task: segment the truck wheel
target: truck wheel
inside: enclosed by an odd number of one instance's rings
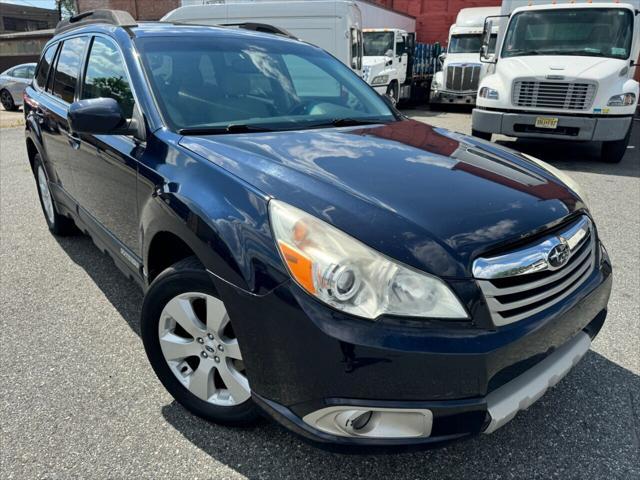
[[[490,142],[492,138],[492,134],[487,132],[483,132],[478,130],[473,129],[472,132],[472,136],[485,140]]]
[[[627,147],[630,141],[631,133],[633,126],[633,121],[627,133],[623,139],[615,141],[606,141],[602,143],[601,152],[601,161],[608,163],[619,163],[623,158],[627,150]]]
[[[231,425],[249,425],[259,418],[259,409],[252,400],[248,377],[244,366],[242,348],[234,332],[232,320],[203,266],[195,256],[180,261],[163,271],[151,284],[144,298],[141,317],[141,336],[150,363],[159,379],[171,395],[186,408],[198,416],[217,423]]]
[[[398,96],[399,94],[398,87],[397,83],[393,82],[388,86],[386,94],[391,100],[394,106],[396,106],[398,102],[399,98]]]

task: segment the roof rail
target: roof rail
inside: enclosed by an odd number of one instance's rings
[[[119,10],[98,9],[83,12],[61,21],[57,25],[54,32],[54,35],[76,28],[90,24],[96,24],[101,23],[124,27],[132,27],[137,25],[136,21],[128,12]]]
[[[292,39],[299,40],[299,38],[295,36],[286,30],[276,26],[268,24],[248,22],[246,23],[228,24],[220,25],[223,26],[237,27],[240,28],[260,32],[273,34],[287,37]]]
[[[230,23],[208,24],[180,21],[162,20],[160,21],[176,25],[189,26],[221,27],[231,27],[249,30],[283,36],[295,40],[300,40],[299,38],[286,30],[276,26],[268,24],[248,22],[244,23]]]

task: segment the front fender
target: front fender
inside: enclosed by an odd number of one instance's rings
[[[149,265],[149,250],[154,237],[161,232],[171,233],[186,243],[210,272],[236,287],[254,294],[266,294],[288,279],[271,233],[268,214],[268,197],[258,192],[212,162],[189,154],[176,144],[169,146],[164,162],[151,169],[141,164],[139,188],[139,206],[144,265]],[[151,157],[157,158],[157,152]]]

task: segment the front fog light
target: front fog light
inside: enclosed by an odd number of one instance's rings
[[[630,106],[635,104],[636,98],[635,93],[626,93],[622,94],[616,95],[610,98],[607,104],[609,106]]]
[[[381,315],[390,315],[418,317],[468,319],[465,309],[445,282],[436,277],[403,265],[385,256],[330,225],[294,207],[276,200],[270,200],[269,207],[272,229],[281,256],[292,278],[307,292],[323,302],[343,312],[374,320]]]

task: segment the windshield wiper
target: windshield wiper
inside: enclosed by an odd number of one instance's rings
[[[266,132],[271,132],[275,129],[255,125],[241,124],[231,124],[226,126],[194,127],[188,127],[180,129],[178,133],[182,135],[207,135],[226,134],[243,133]]]
[[[370,119],[362,119],[350,118],[346,118],[337,118],[325,120],[321,122],[312,124],[311,126],[312,128],[317,127],[331,126],[340,127],[352,126],[367,125],[372,125],[384,123],[388,122],[377,119],[374,120]]]

